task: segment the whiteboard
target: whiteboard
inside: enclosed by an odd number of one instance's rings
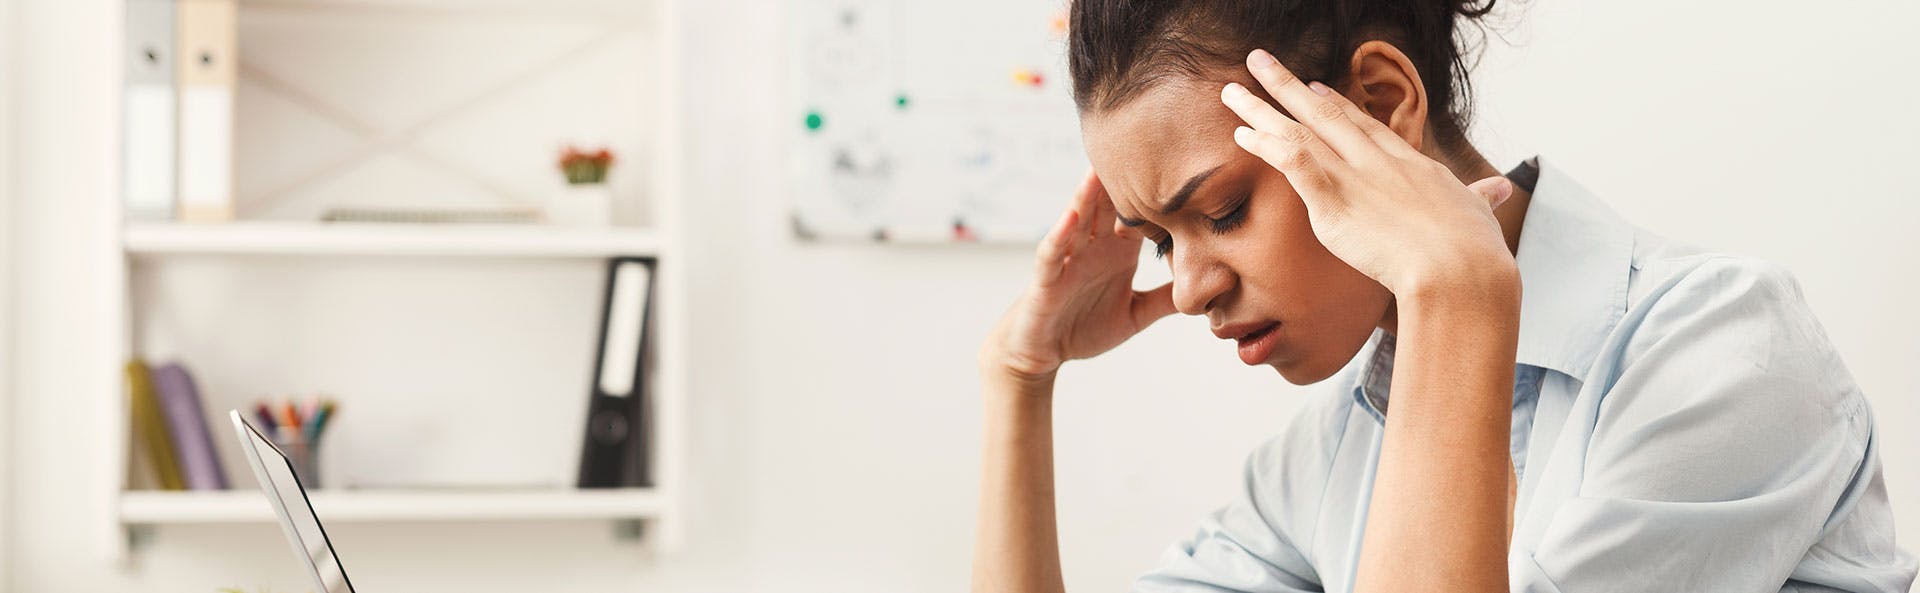
[[[800,237],[891,242],[1034,242],[1055,222],[1087,168],[1066,72],[1065,0],[984,0],[968,2],[896,2],[884,0],[800,0],[791,7],[788,104],[794,230]]]

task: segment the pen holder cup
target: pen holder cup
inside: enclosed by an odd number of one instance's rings
[[[310,490],[321,488],[322,484],[318,470],[318,445],[299,436],[276,435],[273,440],[278,448],[285,453],[294,472],[303,488]]]

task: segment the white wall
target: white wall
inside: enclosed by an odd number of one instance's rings
[[[9,496],[11,446],[8,427],[12,396],[11,347],[14,335],[12,321],[12,261],[15,254],[11,213],[14,196],[11,171],[12,157],[11,147],[14,130],[12,123],[12,73],[14,61],[12,16],[13,0],[0,0],[0,434],[0,467],[0,591],[6,590],[9,572],[11,528],[11,500]]]
[[[1905,40],[1920,17],[1920,4],[1899,1],[1816,4],[1720,1],[1679,3],[1635,0],[1603,3],[1529,3],[1532,28],[1518,32],[1519,49],[1493,52],[1481,72],[1483,138],[1502,163],[1536,152],[1559,161],[1630,219],[1669,238],[1774,260],[1792,270],[1874,408],[1889,490],[1908,550],[1920,550],[1920,397],[1920,312],[1908,297],[1920,289],[1920,238],[1910,227],[1920,216],[1920,125],[1907,98],[1920,92],[1920,81],[1912,75],[1920,50]]]
[[[977,341],[1026,278],[1028,254],[1013,248],[800,245],[785,229],[781,107],[780,4],[771,1],[715,0],[686,3],[688,149],[693,297],[691,516],[685,552],[649,562],[608,541],[601,525],[393,527],[351,526],[337,530],[344,556],[366,590],[962,591],[965,587],[976,480],[979,419],[972,355]],[[1920,314],[1903,297],[1920,292],[1920,240],[1909,228],[1920,216],[1917,126],[1902,99],[1920,91],[1908,75],[1916,57],[1897,27],[1920,20],[1920,6],[1897,0],[1850,3],[1846,11],[1816,12],[1785,2],[1623,0],[1604,3],[1530,3],[1518,50],[1496,45],[1480,76],[1482,137],[1500,164],[1534,152],[1549,155],[1644,226],[1694,242],[1773,259],[1793,268],[1875,406],[1898,517],[1906,533],[1920,533],[1920,383]],[[204,591],[227,585],[302,590],[271,525],[167,529],[136,572],[118,572],[95,563],[87,525],[98,471],[75,466],[103,436],[62,430],[59,422],[102,408],[93,392],[70,388],[101,381],[62,355],[86,349],[79,337],[103,334],[64,304],[90,298],[99,280],[80,273],[105,245],[95,209],[115,194],[91,169],[110,151],[113,0],[24,0],[18,5],[17,156],[15,391],[10,517],[12,586],[17,592]],[[1063,547],[1070,589],[1119,591],[1166,544],[1227,496],[1244,452],[1280,426],[1297,405],[1296,391],[1271,374],[1242,368],[1194,319],[1173,319],[1110,355],[1065,372],[1057,412]],[[503,536],[515,543],[501,550],[473,542]]]

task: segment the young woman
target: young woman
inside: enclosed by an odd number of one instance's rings
[[[1279,436],[1248,457],[1243,490],[1136,583],[1143,591],[1907,591],[1915,576],[1915,559],[1896,548],[1868,406],[1787,273],[1763,262],[1693,249],[1635,229],[1548,161],[1532,159],[1503,176],[1466,141],[1466,79],[1455,26],[1492,8],[1465,0],[1077,0],[1071,8],[1070,59],[1083,134],[1094,171],[1038,251],[1037,277],[983,345],[979,360],[986,388],[986,454],[974,573],[976,592],[1054,592],[1062,589],[1053,511],[1050,410],[1054,374],[1066,361],[1096,356],[1172,312],[1207,316],[1216,336],[1237,341],[1243,363],[1270,366],[1292,384],[1314,383],[1352,367]],[[1130,287],[1142,240],[1152,241],[1173,271],[1170,285],[1138,293]]]

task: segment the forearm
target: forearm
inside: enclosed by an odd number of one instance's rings
[[[1064,590],[1057,543],[1052,458],[1051,397],[1054,377],[1020,378],[990,370],[983,372],[985,439],[979,508],[975,541],[972,588],[975,593],[1058,593]]]
[[[1511,511],[1508,502],[1511,467],[1509,448],[1514,363],[1518,329],[1519,287],[1517,275],[1499,274],[1462,285],[1466,290],[1425,291],[1400,300],[1391,405],[1381,447],[1355,591],[1365,592],[1402,591],[1489,592],[1507,590],[1506,554]]]

